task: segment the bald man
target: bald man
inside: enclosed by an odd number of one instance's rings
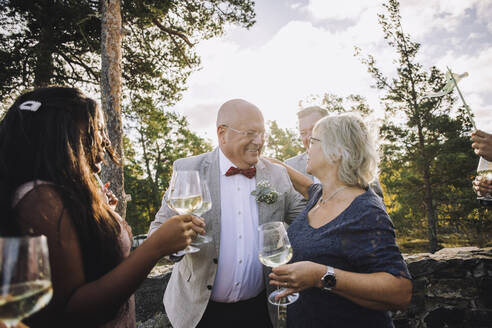
[[[260,154],[265,140],[265,131],[263,115],[256,106],[244,100],[234,99],[223,104],[218,111],[216,126],[219,146],[214,151],[196,156],[178,160],[173,165],[173,170],[198,170],[201,179],[207,181],[212,199],[212,209],[203,215],[206,223],[207,234],[213,238],[213,242],[200,246],[200,252],[185,255],[183,259],[175,265],[164,296],[164,306],[173,328],[208,327],[271,327],[267,306],[268,269],[258,261],[258,226],[264,223],[274,221],[291,221],[303,210],[305,203],[300,195],[294,190],[287,173],[283,167],[260,159]],[[274,203],[258,202],[252,194],[258,183],[264,181],[268,182],[279,195]],[[162,223],[175,214],[164,202],[151,225],[149,234],[156,230]]]

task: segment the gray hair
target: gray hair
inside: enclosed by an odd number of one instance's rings
[[[324,117],[328,115],[328,111],[318,106],[311,106],[303,109],[298,112],[297,113],[298,119],[300,119],[313,113],[317,113],[322,117]]]
[[[377,169],[379,157],[375,142],[375,138],[369,131],[360,116],[351,113],[326,117],[317,122],[314,128],[321,140],[321,144],[325,157],[329,160],[335,161],[340,160],[338,176],[343,183],[350,186],[359,186],[363,188],[367,188],[370,182],[374,180],[377,174]]]

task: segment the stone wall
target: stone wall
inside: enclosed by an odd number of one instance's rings
[[[413,277],[413,294],[411,304],[406,311],[395,313],[394,320],[395,328],[460,328],[464,327],[475,328],[492,327],[492,248],[481,249],[472,247],[464,248],[449,248],[443,249],[433,254],[428,253],[405,256],[410,271]]]
[[[428,253],[405,255],[409,269],[414,279],[413,295],[411,304],[407,310],[394,313],[395,328],[492,328],[492,248],[481,249],[473,247],[465,248],[447,248],[433,254]],[[137,327],[144,328],[171,327],[165,315],[162,303],[162,296],[170,275],[170,266],[155,268],[149,277],[136,292]]]

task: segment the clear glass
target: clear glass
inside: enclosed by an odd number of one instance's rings
[[[283,222],[270,222],[261,225],[258,229],[259,231],[259,259],[265,266],[274,267],[288,263],[292,257],[292,248]],[[278,289],[271,293],[268,298],[269,302],[274,305],[283,306],[293,303],[298,299],[299,295],[298,293],[294,293],[285,297],[276,300],[275,297],[285,291],[285,289],[276,288]]]
[[[7,327],[14,327],[23,319],[36,312],[48,304],[52,297],[53,290],[51,280],[47,240],[45,236],[40,236],[36,237],[6,237],[0,238],[0,322]]]
[[[170,208],[179,214],[191,214],[202,206],[202,194],[200,180],[198,171],[174,171],[171,179],[171,183],[166,197],[166,202]],[[185,254],[198,252],[199,248],[191,246],[187,246],[183,251]]]
[[[492,180],[492,163],[488,161],[481,157],[480,157],[478,166],[477,171],[477,178],[480,180],[484,179],[488,180]],[[482,204],[487,205],[492,205],[492,195],[490,194],[486,194],[478,197],[477,198]]]
[[[207,180],[201,180],[202,202],[202,206],[194,211],[193,214],[201,217],[202,215],[210,210],[212,206],[212,202],[210,192],[208,186]],[[206,234],[204,235],[197,235],[197,236],[192,243],[193,246],[200,246],[204,244],[208,243],[212,241],[212,237]]]

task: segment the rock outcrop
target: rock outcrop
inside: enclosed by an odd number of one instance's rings
[[[443,249],[433,254],[427,253],[404,255],[413,278],[413,294],[411,304],[406,311],[397,311],[393,316],[395,328],[492,328],[492,248],[463,247],[465,248],[449,248]],[[156,267],[136,293],[137,327],[144,328],[171,327],[167,318],[162,303],[162,296],[170,276],[171,266]]]

